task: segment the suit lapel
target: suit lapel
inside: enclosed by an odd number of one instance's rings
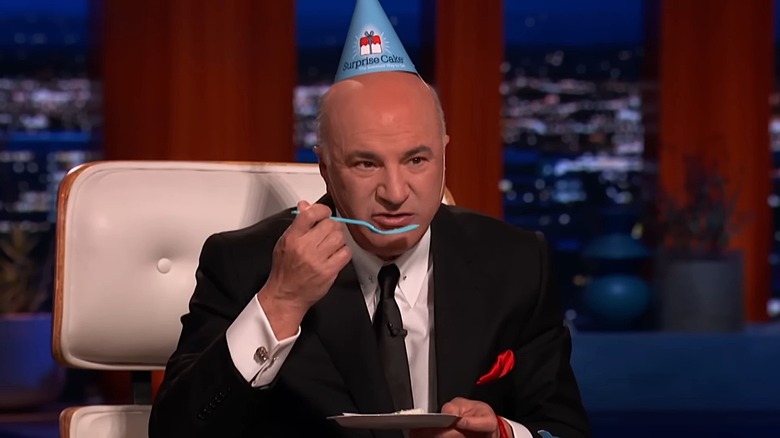
[[[434,329],[438,407],[456,397],[467,397],[479,376],[480,368],[484,360],[488,346],[484,343],[486,322],[484,318],[489,317],[489,304],[480,298],[480,276],[478,270],[478,263],[470,259],[474,254],[470,241],[462,233],[452,212],[442,206],[432,223],[432,240],[434,283]]]

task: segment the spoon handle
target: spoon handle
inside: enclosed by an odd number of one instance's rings
[[[338,217],[339,216],[332,216],[328,219],[331,219],[335,221],[344,223],[360,225],[368,226],[370,225],[365,222],[360,220]],[[297,215],[300,213],[299,210],[296,209],[292,211],[292,214]]]
[[[379,234],[387,235],[398,234],[403,233],[415,229],[420,226],[417,224],[408,225],[403,227],[398,228],[389,230],[382,230],[376,227],[372,224],[366,221],[335,216],[331,216],[330,219],[339,222],[350,224],[360,225],[366,227],[372,231]],[[293,216],[301,213],[296,209],[292,211]]]

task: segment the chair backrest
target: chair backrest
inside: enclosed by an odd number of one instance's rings
[[[195,272],[202,244],[213,233],[245,227],[294,204],[299,200],[317,201],[326,191],[316,164],[178,162],[172,161],[106,161],[86,164],[71,171],[61,182],[58,205],[57,248],[53,341],[52,351],[59,362],[77,368],[116,370],[161,370],[174,349],[180,333],[180,318],[185,312],[195,284]],[[445,203],[454,203],[446,192]]]
[[[161,370],[174,349],[180,332],[180,318],[185,312],[195,284],[195,272],[202,243],[212,233],[248,226],[303,199],[314,202],[326,192],[316,165],[300,164],[106,161],[86,164],[71,171],[61,183],[58,208],[57,241],[57,266],[54,314],[53,353],[61,363],[78,368],[121,370]]]
[[[143,438],[148,437],[148,426],[151,409],[151,405],[128,405],[114,406],[99,405],[95,406],[70,407],[65,409],[60,416],[60,438]]]

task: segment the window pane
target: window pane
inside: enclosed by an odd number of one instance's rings
[[[501,89],[504,99],[503,132],[505,147],[505,178],[502,183],[506,221],[521,227],[544,232],[553,248],[559,286],[566,300],[567,315],[579,328],[594,326],[594,319],[583,302],[585,287],[594,282],[593,271],[583,256],[597,235],[618,234],[631,238],[639,233],[643,150],[642,98],[640,85],[643,56],[643,25],[642,2],[553,0],[543,2],[507,1],[505,5],[505,35],[506,61],[502,67],[505,79]],[[636,327],[647,309],[633,308],[622,311],[637,314],[625,324]]]
[[[0,238],[5,238],[12,227],[19,227],[38,240],[31,254],[43,287],[51,286],[53,270],[53,235],[57,189],[61,179],[69,169],[96,156],[94,136],[100,124],[96,83],[87,75],[88,29],[88,0],[11,0],[0,2]]]

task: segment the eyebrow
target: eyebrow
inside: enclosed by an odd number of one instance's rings
[[[374,161],[380,161],[380,157],[375,153],[367,151],[357,151],[349,153],[346,157],[346,161],[351,161],[359,159]]]
[[[404,153],[403,159],[407,159],[412,157],[418,155],[422,154],[433,155],[432,149],[428,146],[424,145],[420,145]]]
[[[373,152],[367,151],[354,151],[356,152],[349,153],[346,158],[348,162],[357,159],[362,159],[374,161],[382,161],[379,155]],[[420,145],[407,151],[403,154],[402,159],[407,159],[420,154],[425,154],[432,155],[433,153],[432,149],[428,146],[424,145]]]

